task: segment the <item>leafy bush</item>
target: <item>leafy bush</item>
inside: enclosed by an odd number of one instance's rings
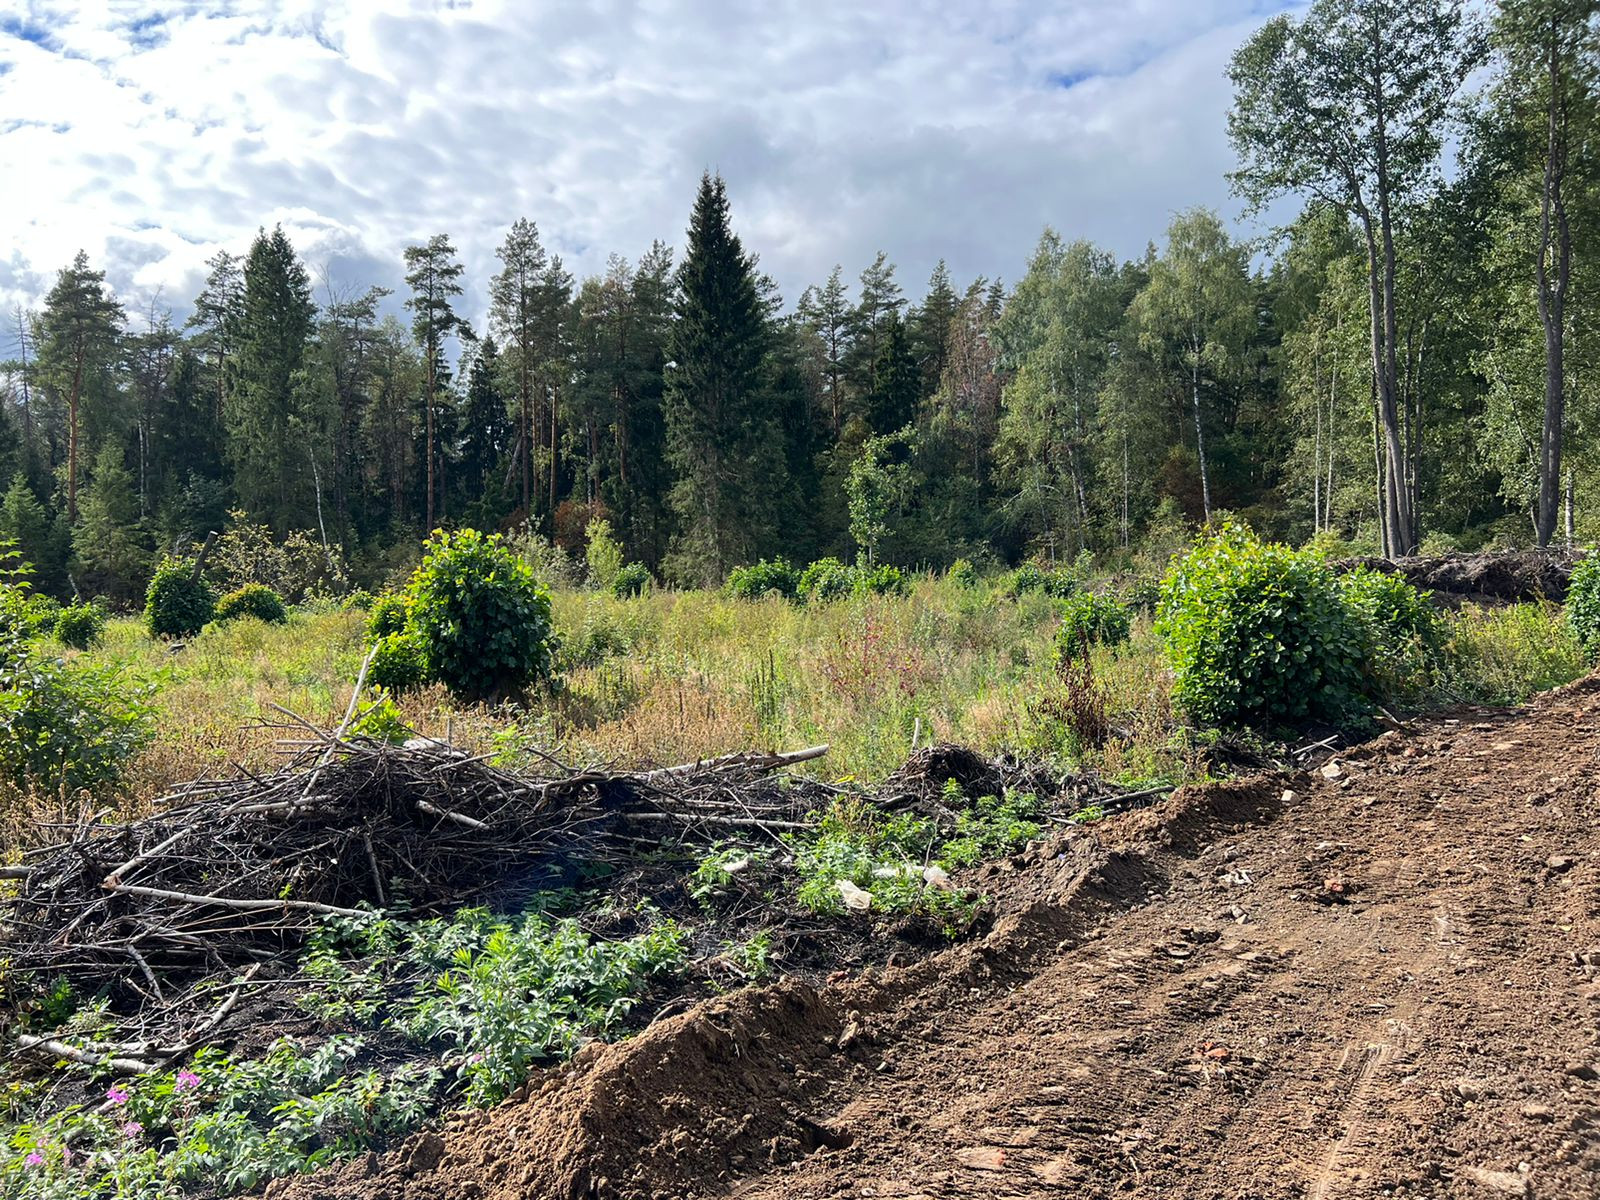
[[[907,594],[909,590],[909,583],[899,568],[886,564],[880,564],[874,567],[857,567],[854,586],[858,594],[870,594],[900,596]]]
[[[643,563],[633,562],[620,567],[612,580],[611,589],[614,596],[620,600],[641,595],[654,583],[650,571]]]
[[[253,617],[269,624],[287,624],[288,613],[281,597],[273,590],[263,585],[251,583],[243,586],[223,596],[216,604],[214,620],[220,623],[243,617]]]
[[[959,558],[951,564],[946,573],[946,578],[958,587],[967,588],[975,587],[979,581],[979,576],[976,568],[970,561],[964,558]]]
[[[1069,659],[1078,654],[1088,645],[1119,645],[1127,641],[1131,627],[1130,615],[1124,607],[1112,597],[1093,593],[1082,593],[1067,600],[1063,609],[1061,624],[1056,631],[1055,644],[1058,656]]]
[[[215,595],[203,576],[197,578],[193,561],[168,558],[158,566],[147,589],[145,615],[147,627],[152,637],[180,637],[193,635],[214,618]]]
[[[1051,597],[1064,598],[1073,594],[1077,589],[1077,582],[1071,572],[1062,568],[1045,569],[1035,562],[1030,561],[1016,568],[1007,578],[1006,591],[1015,598],[1029,591],[1039,591]]]
[[[401,631],[384,635],[374,645],[366,679],[373,685],[397,693],[421,686],[428,678],[427,665],[421,644],[410,631]]]
[[[1591,546],[1581,561],[1576,564],[1571,577],[1565,607],[1566,619],[1591,662],[1600,657],[1600,552]]]
[[[64,645],[85,651],[99,641],[106,624],[106,613],[95,604],[74,604],[61,609],[56,617],[54,625],[54,637]]]
[[[782,557],[771,560],[762,559],[755,564],[734,568],[730,573],[726,586],[727,593],[736,598],[754,600],[773,593],[790,600],[797,597],[798,577],[794,567]]]
[[[550,674],[554,647],[550,593],[538,582],[529,566],[495,536],[486,536],[474,529],[449,533],[438,531],[427,542],[423,560],[407,585],[408,630],[419,639],[429,678],[445,683],[455,694],[470,699],[488,699],[516,691]]]
[[[1216,724],[1295,721],[1307,718],[1342,719],[1360,709],[1364,631],[1343,598],[1337,579],[1318,554],[1262,542],[1248,530],[1231,524],[1201,541],[1173,566],[1165,580],[1158,632],[1164,638],[1175,675],[1174,699],[1197,720]]]
[[[127,761],[149,741],[152,731],[151,686],[128,678],[115,668],[68,664],[39,653],[36,647],[13,640],[0,640],[0,774],[17,787],[35,787],[46,791],[94,789],[118,783]]]
[[[1442,644],[1442,624],[1429,602],[1432,593],[1415,588],[1402,576],[1359,567],[1340,576],[1340,591],[1353,617],[1359,622],[1366,639],[1366,663],[1373,693],[1385,699],[1416,697],[1428,686],[1433,657]]]
[[[371,609],[374,603],[374,596],[365,589],[358,588],[345,595],[340,602],[340,607],[346,611],[367,611]]]
[[[377,642],[390,635],[398,633],[405,629],[408,618],[405,595],[393,592],[386,592],[377,597],[369,606],[366,633],[369,642]]]
[[[609,522],[602,517],[591,520],[585,530],[586,540],[585,558],[590,586],[602,591],[613,590],[616,578],[624,567],[624,547],[613,535]]]
[[[826,603],[851,595],[855,585],[855,571],[851,566],[834,557],[825,557],[809,564],[798,580],[798,596],[809,603]]]
[[[16,583],[0,583],[0,636],[8,635],[23,639],[43,637],[53,632],[62,606],[51,597],[32,592],[28,584],[24,581]]]

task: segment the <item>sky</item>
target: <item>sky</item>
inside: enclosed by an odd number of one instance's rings
[[[1227,188],[1227,59],[1280,0],[464,0],[437,2],[260,0],[0,0],[0,305],[35,305],[80,247],[107,276],[132,316],[167,307],[181,321],[218,248],[242,253],[259,227],[281,224],[309,266],[320,297],[377,283],[402,289],[402,248],[442,231],[452,238],[468,271],[462,313],[481,321],[496,249],[514,218],[528,216],[576,276],[601,272],[612,252],[634,260],[656,239],[680,246],[699,177],[708,168],[726,179],[736,229],[790,302],[839,263],[850,280],[882,249],[913,300],[941,257],[960,286],[980,275],[1014,282],[1045,225],[1134,257],[1185,207],[1213,206],[1244,235],[1257,232]]]

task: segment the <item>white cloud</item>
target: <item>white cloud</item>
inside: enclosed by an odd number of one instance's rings
[[[1234,213],[1225,185],[1226,58],[1270,6],[1260,0],[1109,0],[859,4],[851,0],[775,0],[762,6],[649,0],[530,4],[523,0],[449,4],[315,0],[289,3],[32,0],[0,19],[0,219],[11,248],[0,260],[0,302],[36,303],[75,250],[85,248],[135,310],[155,292],[184,312],[216,247],[242,250],[258,226],[281,222],[308,262],[347,283],[398,285],[404,244],[448,231],[469,269],[468,310],[478,312],[497,243],[514,217],[530,216],[577,274],[600,270],[608,252],[637,256],[655,237],[679,243],[699,173],[708,166],[726,175],[738,228],[791,299],[839,260],[851,275],[885,249],[913,295],[941,255],[960,281],[981,274],[1015,278],[1045,222],[1131,256],[1161,233],[1172,211],[1200,202]]]

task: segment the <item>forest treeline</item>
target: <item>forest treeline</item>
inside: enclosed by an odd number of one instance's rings
[[[1600,228],[1600,0],[1504,0],[1487,17],[1450,0],[1316,0],[1303,16],[1272,18],[1233,57],[1229,133],[1238,158],[1233,189],[1255,211],[1295,197],[1298,215],[1260,245],[1236,242],[1216,211],[1186,210],[1135,260],[1047,229],[1017,284],[953,280],[942,263],[912,295],[885,253],[849,277],[841,266],[787,303],[738,237],[722,179],[703,178],[681,253],[659,241],[633,261],[613,255],[602,275],[576,280],[526,217],[513,222],[499,247],[485,324],[462,319],[463,267],[445,233],[405,250],[405,290],[317,288],[282,229],[262,230],[242,256],[219,251],[184,323],[153,305],[131,314],[84,254],[65,267],[37,311],[18,311],[0,402],[0,538],[14,538],[44,591],[134,599],[160,556],[222,526],[233,512],[346,558],[357,580],[376,581],[415,555],[422,532],[440,525],[530,530],[577,549],[592,518],[604,516],[631,556],[680,584],[719,583],[732,567],[764,557],[856,556],[908,566],[1066,556],[1137,545],[1151,531],[1232,513],[1273,538],[1323,537],[1375,552],[1569,539],[1600,527],[1596,258]]]

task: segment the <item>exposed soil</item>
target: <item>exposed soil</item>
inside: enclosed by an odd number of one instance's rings
[[[269,1197],[383,1200],[621,1197],[1281,1197],[1470,1196],[1595,1197],[1600,1187],[1600,682],[1590,679],[1513,713],[1478,711],[1424,721],[1343,756],[1311,776],[1275,776],[1180,792],[1155,808],[1102,822],[985,869],[1001,915],[985,939],[816,988],[790,981],[705,1002],[617,1046],[593,1046],[494,1111],[462,1115],[384,1156],[269,1188]]]

